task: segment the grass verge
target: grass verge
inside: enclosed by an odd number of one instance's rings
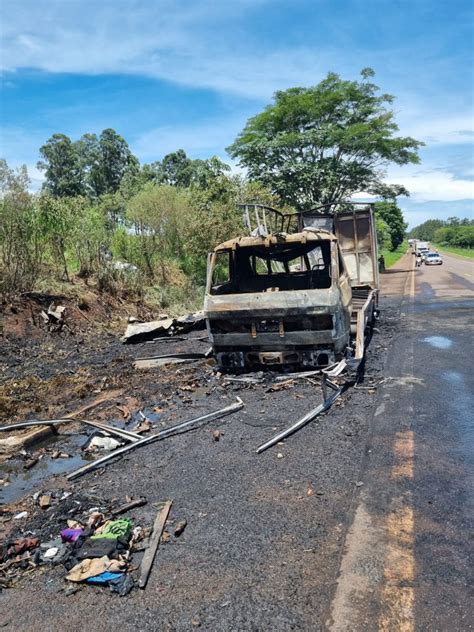
[[[404,240],[398,247],[395,251],[385,250],[381,250],[378,254],[383,256],[385,261],[385,267],[387,268],[391,267],[407,252],[408,248],[408,242]]]
[[[440,252],[444,252],[452,254],[468,259],[474,259],[474,249],[445,246],[441,246],[437,244],[433,244]]]

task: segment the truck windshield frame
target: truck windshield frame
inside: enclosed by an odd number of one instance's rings
[[[284,242],[270,245],[261,244],[216,251],[213,256],[209,290],[211,295],[251,293],[278,291],[295,291],[332,288],[331,240],[312,241],[289,243]]]

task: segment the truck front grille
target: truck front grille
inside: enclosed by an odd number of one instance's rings
[[[280,332],[280,321],[275,319],[243,320],[229,320],[219,319],[210,321],[211,332],[216,334],[235,333],[251,333],[253,328],[257,333],[262,332]],[[333,317],[329,314],[323,314],[315,316],[298,318],[296,317],[282,319],[283,327],[283,331],[288,332],[313,331],[325,331],[333,329]]]

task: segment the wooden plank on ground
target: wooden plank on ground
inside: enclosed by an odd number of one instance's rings
[[[159,512],[155,520],[149,546],[145,552],[140,567],[140,577],[137,585],[142,589],[145,588],[148,580],[156,553],[159,546],[164,528],[172,504],[172,500],[166,502]]]

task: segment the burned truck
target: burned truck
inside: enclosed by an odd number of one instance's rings
[[[204,306],[209,336],[218,365],[224,369],[247,369],[268,365],[320,368],[331,365],[345,357],[359,362],[364,352],[364,331],[375,315],[377,310],[378,274],[377,248],[373,212],[371,205],[339,212],[334,207],[304,213],[286,215],[268,207],[247,204],[244,208],[245,223],[251,234],[220,243],[209,256],[206,293]]]

